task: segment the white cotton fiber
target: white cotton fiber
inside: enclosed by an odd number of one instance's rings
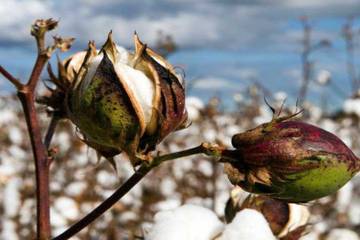
[[[210,240],[221,233],[223,229],[223,223],[218,218],[214,212],[206,208],[194,205],[184,205],[173,210],[159,212],[155,216],[155,222],[145,239],[148,240]]]

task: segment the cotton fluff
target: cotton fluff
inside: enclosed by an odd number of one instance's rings
[[[54,205],[55,209],[64,217],[71,220],[76,220],[79,214],[79,210],[77,205],[75,201],[69,198],[65,197],[58,197],[54,203]]]
[[[223,224],[211,210],[198,206],[188,204],[190,205],[184,205],[173,210],[160,212],[155,215],[155,223],[145,238],[147,240],[210,240],[220,234],[223,228]]]
[[[268,223],[262,214],[255,210],[251,209],[244,209],[236,214],[236,215],[232,222],[226,226],[224,231],[219,240],[236,240],[241,239],[262,240],[274,240],[276,239],[273,234],[270,228]]]
[[[9,180],[6,185],[3,194],[3,201],[4,215],[7,217],[15,217],[17,214],[19,210],[21,204],[20,199],[21,197],[19,192],[22,182],[23,181],[19,178],[15,178],[15,177]]]
[[[330,80],[331,82],[331,72],[330,72],[327,70],[321,70],[318,74],[317,78],[317,82],[321,85],[325,85],[329,83]]]
[[[8,133],[9,137],[13,144],[21,145],[20,144],[22,143],[23,139],[23,135],[22,131],[17,127],[13,126],[9,128]]]
[[[357,98],[353,99],[349,99],[345,100],[344,105],[343,103],[343,108],[346,113],[351,114],[357,114],[355,115],[360,116],[360,98]]]
[[[359,240],[359,239],[358,235],[354,232],[350,230],[346,229],[333,229],[329,234],[326,239],[327,240]]]
[[[185,103],[186,101],[186,107],[188,114],[189,119],[193,120],[194,121],[199,119],[201,114],[200,113],[201,110],[205,108],[204,104],[201,99],[200,99],[196,97],[187,97]]]
[[[351,181],[346,184],[339,190],[337,194],[336,207],[337,208],[339,212],[346,212],[351,202],[353,193],[353,189],[354,187],[352,182]]]

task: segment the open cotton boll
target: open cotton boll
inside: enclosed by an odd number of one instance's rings
[[[155,223],[145,238],[147,240],[210,240],[215,238],[223,230],[223,223],[219,220],[214,212],[206,208],[194,205],[184,205],[173,210],[160,212],[155,215]]]
[[[137,102],[139,103],[142,114],[144,116],[145,124],[147,124],[151,121],[152,113],[152,105],[154,94],[154,86],[152,80],[150,79],[141,71],[129,66],[129,55],[128,51],[124,48],[117,45],[116,48],[118,52],[116,60],[114,67],[119,79],[129,87]],[[82,90],[86,89],[92,80],[96,72],[96,71],[104,56],[102,52],[99,54],[90,61],[88,70],[82,84]],[[79,71],[81,65],[85,58],[86,52],[81,52],[74,55],[69,63],[68,69],[72,71]]]
[[[337,208],[339,212],[346,212],[351,202],[353,193],[354,184],[351,181],[346,184],[337,192],[336,207]]]
[[[192,120],[198,120],[200,117],[200,111],[204,109],[205,107],[204,103],[203,102],[200,98],[194,97],[187,97],[185,103],[186,101],[186,107],[188,114],[189,119]]]
[[[331,72],[330,72],[327,70],[321,70],[318,74],[317,79],[317,83],[321,85],[325,85],[328,84],[331,79]]]
[[[352,114],[357,114],[355,115],[360,116],[360,99],[358,98],[354,98],[356,99],[348,99],[344,101],[343,108],[345,112],[345,113]]]
[[[346,229],[332,229],[326,239],[327,240],[359,240],[359,238],[357,234],[353,231]]]
[[[236,214],[236,215],[232,222],[226,226],[219,240],[236,240],[240,239],[263,240],[276,240],[276,239],[271,230],[268,223],[262,214],[255,210],[251,209],[244,209]]]

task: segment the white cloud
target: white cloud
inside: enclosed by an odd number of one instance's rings
[[[311,0],[287,0],[285,1],[281,1],[286,5],[292,7],[322,7],[326,6],[339,5],[339,6],[344,5],[348,5],[359,4],[359,1],[357,0],[344,0],[340,1],[336,0],[315,0],[317,1]]]
[[[340,2],[333,0],[328,1],[294,0],[286,1],[282,0],[262,1],[223,1],[216,2],[207,0],[193,1],[189,5],[189,1],[161,0],[156,2],[148,1],[143,2],[106,0],[101,1],[89,0],[57,1],[59,2],[32,0],[2,0],[0,7],[0,14],[7,17],[0,18],[0,42],[5,42],[31,40],[29,33],[29,26],[36,18],[45,17],[52,17],[61,19],[59,32],[74,36],[78,39],[78,43],[85,46],[88,40],[93,39],[102,44],[109,30],[113,29],[121,44],[131,45],[131,36],[134,30],[137,30],[142,38],[151,45],[156,41],[158,30],[172,34],[180,46],[194,46],[199,47],[219,46],[225,48],[237,48],[260,45],[269,47],[274,42],[284,43],[288,40],[298,39],[300,32],[285,33],[283,28],[289,19],[295,19],[304,13],[308,13],[315,16],[340,16],[345,17],[359,10],[359,0],[345,0]]]
[[[196,80],[194,80],[194,88],[205,90],[218,90],[228,89],[232,88],[235,89],[239,86],[237,86],[234,84],[233,84],[228,80],[220,78],[209,77],[207,78],[203,78]]]
[[[0,16],[2,16],[0,19],[0,31],[1,35],[0,39],[8,41],[14,40],[15,41],[23,41],[30,38],[30,30],[29,25],[37,18],[44,18],[52,16],[52,11],[50,6],[47,2],[43,1],[31,0],[2,0],[0,6]]]

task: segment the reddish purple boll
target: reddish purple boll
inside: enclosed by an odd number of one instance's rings
[[[255,193],[268,195],[274,198],[283,200],[289,202],[307,202],[333,193],[350,180],[359,169],[360,163],[358,159],[348,147],[337,137],[333,134],[315,126],[299,121],[287,121],[283,119],[274,119],[273,121],[261,125],[251,130],[233,136],[232,143],[236,150],[229,151],[225,151],[223,155],[223,161],[226,162],[225,167],[225,171],[233,184],[241,186],[244,190]]]

